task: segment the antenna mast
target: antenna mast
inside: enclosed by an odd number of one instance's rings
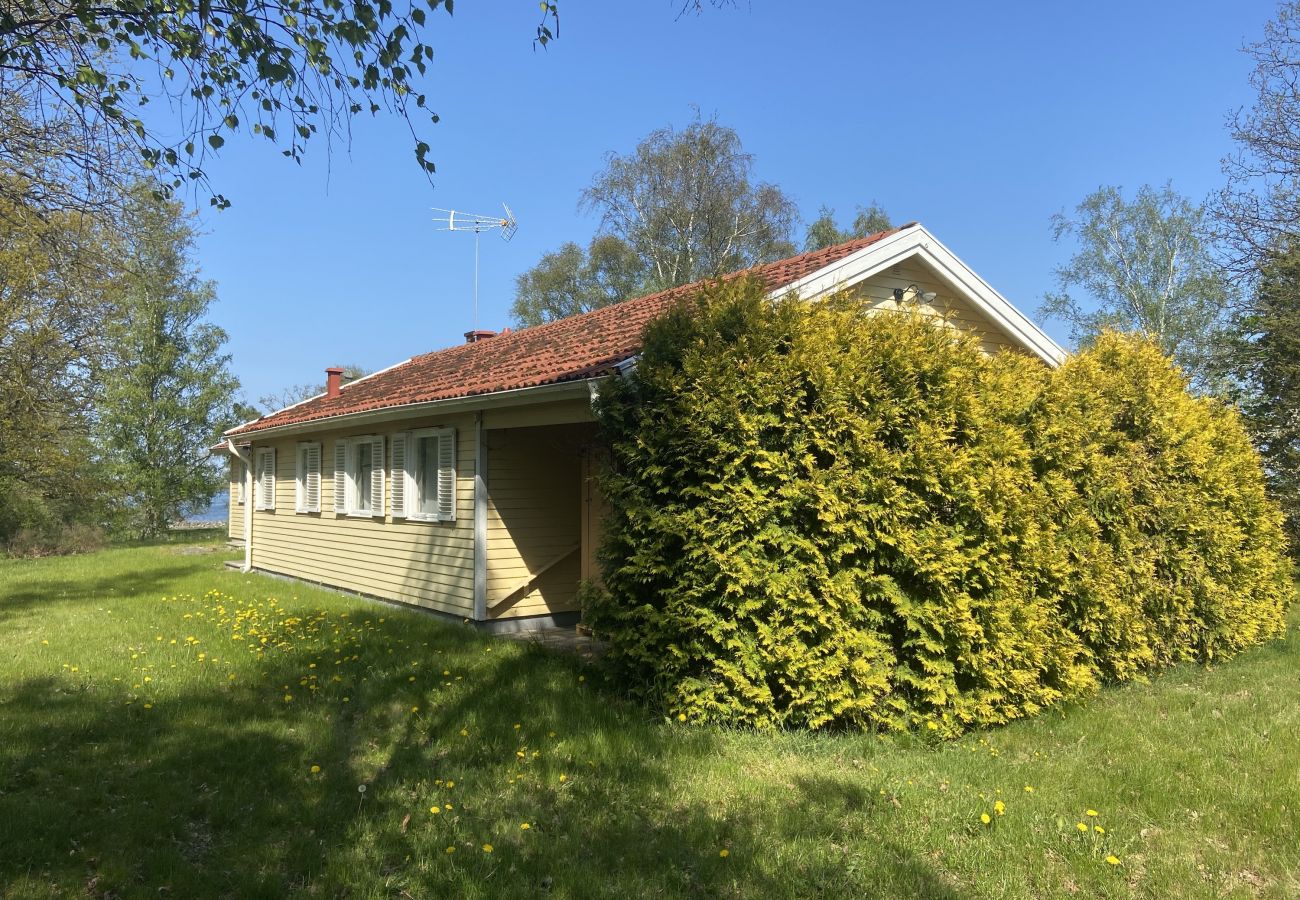
[[[435,230],[455,232],[473,232],[475,243],[473,324],[477,330],[478,324],[479,261],[479,236],[483,231],[499,229],[503,240],[508,241],[512,238],[518,227],[516,219],[507,205],[503,203],[505,217],[479,215],[451,209],[433,208],[436,214],[433,220],[439,227]]]

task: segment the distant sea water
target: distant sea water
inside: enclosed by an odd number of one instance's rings
[[[229,513],[229,490],[223,489],[216,494],[209,506],[187,510],[183,520],[187,523],[204,523],[215,522],[226,523]]]

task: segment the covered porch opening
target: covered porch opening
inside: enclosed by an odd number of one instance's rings
[[[505,627],[554,624],[573,625],[580,619],[579,585],[599,578],[596,556],[604,507],[594,476],[599,450],[594,422],[486,429],[487,543],[486,622]]]

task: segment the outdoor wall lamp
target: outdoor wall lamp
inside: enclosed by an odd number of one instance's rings
[[[906,295],[911,291],[913,299],[918,299],[927,304],[932,303],[937,297],[937,293],[932,291],[922,291],[918,285],[913,283],[904,288],[897,288],[893,289],[893,298],[895,302],[901,303]]]

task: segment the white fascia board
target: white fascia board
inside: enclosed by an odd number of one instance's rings
[[[555,401],[559,400],[589,397],[594,384],[609,376],[598,377],[469,396],[401,405],[327,417],[243,433],[231,437],[241,440],[260,440],[329,429],[358,426],[376,422],[389,421],[394,422],[425,416]]]
[[[810,299],[848,288],[893,266],[914,258],[922,260],[992,322],[1025,348],[1053,367],[1060,365],[1068,354],[1038,326],[992,287],[922,226],[917,225],[879,241],[773,292],[773,297],[791,293]]]

